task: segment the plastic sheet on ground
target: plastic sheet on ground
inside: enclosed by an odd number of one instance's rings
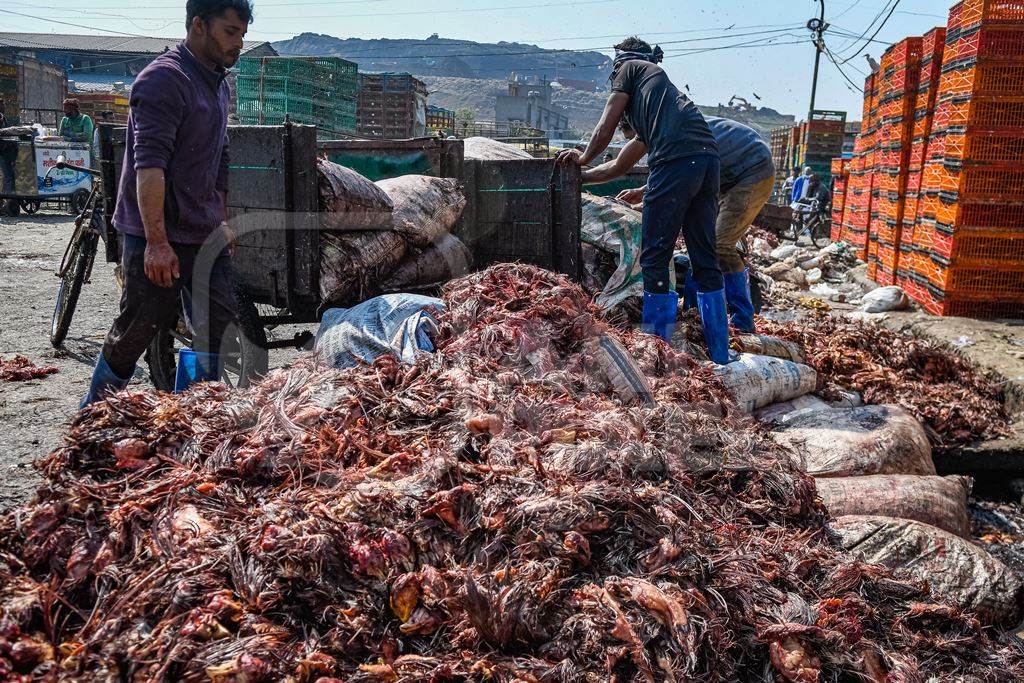
[[[412,294],[389,294],[370,299],[354,307],[330,309],[325,312],[315,338],[315,350],[328,365],[337,368],[354,367],[361,362],[370,363],[382,354],[393,354],[405,363],[414,363],[418,353],[434,352],[433,339],[437,333],[436,316],[446,308],[440,299]]]

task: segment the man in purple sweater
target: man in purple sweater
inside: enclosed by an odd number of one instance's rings
[[[124,163],[113,222],[123,239],[122,260],[124,283],[119,312],[104,343],[83,407],[99,399],[104,393],[122,389],[129,383],[137,362],[159,330],[173,326],[184,299],[193,331],[198,370],[196,379],[219,378],[218,354],[223,335],[236,318],[230,258],[234,237],[225,220],[228,165],[227,119],[229,100],[226,69],[237,63],[253,12],[250,0],[187,0],[187,37],[182,43],[161,55],[142,71],[133,84]]]

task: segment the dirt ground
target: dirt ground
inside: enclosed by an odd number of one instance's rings
[[[48,338],[58,282],[55,273],[73,227],[73,217],[63,212],[45,210],[33,216],[0,217],[0,354],[7,359],[14,354],[23,354],[38,365],[55,365],[59,371],[36,381],[0,383],[0,512],[28,500],[41,480],[31,465],[34,460],[47,454],[55,447],[86,390],[105,335],[117,310],[118,294],[113,265],[105,262],[101,244],[90,282],[84,286],[69,333],[62,349],[53,349]],[[275,351],[270,356],[271,367],[287,362],[297,354],[293,351]],[[133,382],[144,386],[151,383],[145,363],[140,361]],[[293,335],[298,328],[287,328],[287,336]]]
[[[72,216],[56,211],[43,211],[31,217],[0,218],[0,297],[3,313],[0,328],[0,352],[5,358],[15,353],[23,354],[35,363],[58,366],[58,373],[27,382],[4,382],[0,387],[0,511],[29,499],[39,479],[30,463],[44,455],[57,445],[64,428],[85,391],[106,331],[116,310],[118,293],[111,264],[104,262],[102,252],[98,255],[90,283],[84,286],[75,317],[63,349],[57,350],[50,345],[49,332],[55,296],[59,284],[55,272],[73,227]],[[143,371],[137,377],[148,382]]]

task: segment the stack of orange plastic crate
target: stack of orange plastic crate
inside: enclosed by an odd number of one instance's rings
[[[952,7],[932,131],[927,149],[914,237],[915,259],[907,278],[907,292],[934,314],[982,317],[1018,316],[1024,313],[1024,3],[1019,0],[966,0]]]
[[[847,188],[849,183],[851,160],[841,158],[837,158],[832,161],[831,171],[833,180],[832,203],[832,224],[831,239],[838,242],[841,238]]]
[[[850,245],[855,255],[864,261],[867,256],[868,232],[870,225],[871,195],[874,178],[874,159],[877,146],[878,121],[877,108],[877,77],[873,74],[866,77],[864,106],[862,118],[862,131],[855,141],[854,156],[849,165],[850,173],[846,186],[846,192],[841,231],[838,238]]]
[[[895,284],[909,165],[914,128],[918,86],[921,69],[923,40],[919,37],[909,37],[895,44],[886,51],[881,60],[878,113],[879,117],[878,140],[874,169],[875,180],[872,197],[868,247],[868,275],[881,285]]]
[[[928,155],[928,146],[933,124],[934,109],[937,98],[944,52],[946,33],[946,27],[937,27],[926,33],[922,40],[922,57],[919,76],[912,144],[909,160],[900,241],[896,283],[908,290],[917,286],[911,277],[912,269],[919,256],[914,245],[914,239],[921,195],[924,165]]]

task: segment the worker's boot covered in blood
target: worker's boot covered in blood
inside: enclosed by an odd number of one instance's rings
[[[733,273],[724,273],[724,289],[732,325],[741,331],[748,333],[755,333],[754,312],[754,307],[751,299],[748,269]]]
[[[647,333],[657,335],[667,342],[670,341],[676,325],[679,297],[677,292],[657,293],[644,291],[641,330]]]
[[[117,392],[126,388],[129,383],[134,372],[134,368],[124,377],[119,376],[109,365],[101,350],[93,373],[88,392],[80,404],[80,409],[98,401],[108,394]]]
[[[697,292],[698,306],[702,321],[704,334],[710,359],[716,364],[724,365],[730,362],[729,343],[729,329],[726,304],[725,289],[708,292]]]

